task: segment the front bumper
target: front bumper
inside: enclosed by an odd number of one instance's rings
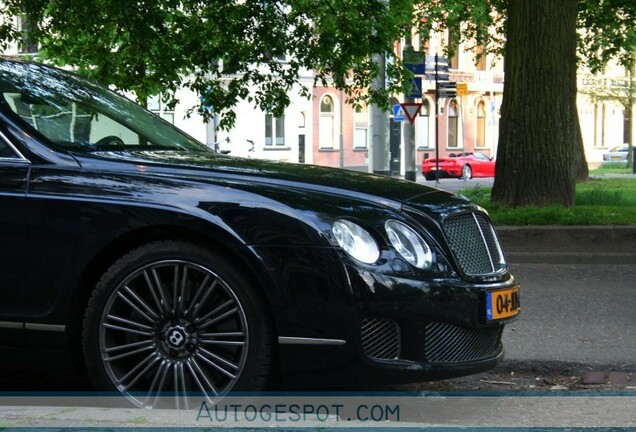
[[[416,274],[397,276],[391,264],[393,256],[387,257],[385,265],[366,268],[341,256],[345,264],[343,284],[350,287],[350,293],[331,306],[315,297],[303,315],[309,320],[303,329],[297,328],[296,336],[343,342],[339,344],[284,344],[279,346],[281,362],[281,374],[286,385],[292,387],[354,387],[436,380],[473,374],[493,368],[503,357],[502,334],[505,323],[515,320],[516,316],[503,320],[489,321],[486,317],[486,294],[490,291],[519,288],[517,282],[509,275],[505,281],[485,284],[469,283],[449,272],[448,266],[432,270],[425,279]],[[311,309],[311,305],[324,313],[318,316]]]

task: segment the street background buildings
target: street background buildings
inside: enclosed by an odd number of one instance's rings
[[[195,112],[187,113],[198,101],[198,96],[189,90],[181,90],[176,95],[179,102],[173,110],[161,104],[160,96],[149,100],[148,108],[207,145],[231,152],[237,156],[365,170],[373,170],[369,166],[370,147],[374,141],[370,108],[365,106],[355,108],[348,103],[344,94],[333,87],[313,86],[314,78],[312,71],[305,71],[298,81],[309,88],[313,87],[312,99],[308,100],[295,92],[289,95],[291,101],[283,117],[276,117],[257,108],[247,101],[240,102],[236,107],[236,121],[232,129],[226,131],[217,129],[218,117],[207,123]],[[439,156],[476,151],[496,157],[504,76],[502,59],[490,54],[477,58],[476,50],[468,50],[463,44],[458,46],[456,54],[448,60],[450,81],[467,84],[469,94],[437,100],[437,122],[435,114],[435,83],[430,76],[422,76],[422,97],[414,100],[423,105],[414,123],[417,168],[423,158],[435,156],[436,137],[435,128],[438,127]],[[593,168],[601,163],[603,154],[611,148],[628,142],[628,134],[632,132],[633,121],[626,114],[623,106],[616,101],[594,101],[586,91],[600,85],[612,85],[628,76],[624,68],[610,64],[601,74],[594,75],[584,69],[580,69],[578,82],[579,94],[577,101],[581,128],[587,161]],[[393,112],[386,112],[386,145],[391,175],[405,175],[405,147],[403,143],[403,123],[394,121]],[[441,55],[445,46],[452,42],[446,34],[433,34],[428,42],[423,42],[421,35],[413,34],[413,48],[428,56]],[[4,55],[37,55],[37,44],[10,48]],[[404,102],[406,95],[395,95],[391,105]],[[395,53],[400,55],[404,41],[395,44]]]

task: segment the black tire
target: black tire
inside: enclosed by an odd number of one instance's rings
[[[96,387],[101,390],[118,392],[134,405],[141,407],[169,407],[181,409],[192,408],[204,398],[210,401],[231,391],[259,390],[265,387],[272,372],[274,349],[274,334],[272,321],[263,295],[236,266],[219,254],[197,245],[175,241],[160,241],[145,245],[131,251],[115,262],[101,278],[91,296],[85,314],[83,332],[83,351],[88,371]]]
[[[467,180],[472,178],[472,169],[470,165],[467,164],[462,167],[462,173],[460,178],[466,179]]]

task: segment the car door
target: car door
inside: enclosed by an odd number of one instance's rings
[[[474,163],[473,172],[474,177],[490,177],[494,176],[494,164],[490,158],[486,155],[482,153],[476,152],[472,154],[474,158],[473,165]]]
[[[27,179],[30,163],[10,142],[0,127],[0,239],[2,239],[0,243],[0,329],[15,327],[12,321],[21,319],[25,299],[26,277],[24,270],[26,262],[26,247],[24,239],[25,229],[25,198],[27,187]]]

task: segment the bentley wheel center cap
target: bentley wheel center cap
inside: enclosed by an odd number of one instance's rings
[[[169,347],[177,350],[181,350],[186,344],[189,338],[189,335],[185,329],[180,326],[176,326],[168,329],[165,335],[166,342]]]

